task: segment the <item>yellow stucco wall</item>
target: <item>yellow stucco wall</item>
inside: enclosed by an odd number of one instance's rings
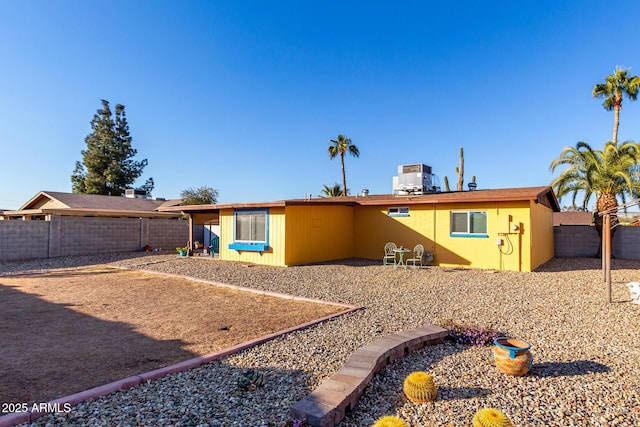
[[[267,265],[280,266],[286,266],[285,261],[285,211],[284,207],[268,208],[268,218],[269,250],[261,253],[250,251],[238,251],[233,249],[229,249],[228,245],[234,241],[234,209],[224,209],[220,211],[220,251],[219,258],[222,260],[247,262]]]
[[[553,237],[552,210],[542,205],[527,201],[505,202],[409,205],[409,216],[387,216],[388,206],[297,205],[269,209],[269,250],[261,254],[256,252],[230,250],[227,245],[233,242],[233,209],[225,209],[220,211],[220,259],[279,266],[295,265],[354,257],[382,260],[384,243],[390,241],[410,249],[420,242],[434,256],[433,265],[517,271],[530,271],[553,257]],[[487,236],[478,237],[462,236],[452,236],[450,232],[450,216],[452,211],[487,211]],[[502,239],[503,245],[497,246],[496,239]]]
[[[288,206],[284,209],[286,213],[285,242],[286,250],[285,261],[286,265],[297,265],[353,257],[353,218],[354,208],[350,206],[331,205],[327,206],[306,206]]]
[[[531,205],[532,226],[531,241],[531,271],[554,257],[553,220],[553,212],[546,207],[540,204],[536,204],[532,202]]]
[[[412,249],[417,244],[422,244],[427,252],[431,250],[433,234],[433,205],[423,205],[421,206],[410,206],[410,216],[402,216],[390,217],[387,213],[388,206],[357,206],[354,218],[354,256],[359,258],[376,259],[382,260],[384,252],[384,245],[391,240],[397,245]]]
[[[354,256],[372,259],[382,259],[384,243],[390,241],[408,248],[412,248],[419,243],[434,255],[433,265],[521,271],[530,271],[533,267],[531,256],[531,218],[528,201],[518,202],[459,204],[436,204],[417,206],[409,205],[409,216],[391,217],[387,215],[387,206],[359,206],[355,213],[355,233]],[[487,211],[487,237],[452,236],[450,232],[450,215],[452,211]],[[545,235],[543,242],[553,244],[553,232],[542,230]],[[499,247],[496,242],[498,238],[502,239],[503,245]],[[511,229],[514,224],[518,226],[518,230]]]

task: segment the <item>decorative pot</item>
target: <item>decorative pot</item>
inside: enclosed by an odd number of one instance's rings
[[[182,257],[186,257],[188,255],[188,251],[184,250],[186,251],[179,251],[179,255]]]
[[[495,346],[493,350],[494,361],[499,370],[509,375],[518,376],[524,376],[530,369],[533,361],[533,357],[530,351],[531,345],[523,341],[504,337],[494,339]]]

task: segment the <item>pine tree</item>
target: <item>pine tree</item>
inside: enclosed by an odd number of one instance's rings
[[[122,195],[126,189],[131,187],[148,163],[147,158],[137,162],[132,159],[138,152],[132,148],[132,140],[123,104],[117,104],[115,108],[115,117],[111,110],[108,101],[102,100],[102,109],[98,109],[91,122],[92,132],[84,139],[88,149],[80,151],[84,160],[76,162],[75,169],[71,177],[73,193],[81,193],[111,195]],[[153,189],[153,179],[151,177],[142,187],[149,195]]]

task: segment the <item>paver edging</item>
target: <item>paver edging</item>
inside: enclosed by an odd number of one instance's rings
[[[294,418],[300,419],[305,418],[312,427],[335,427],[344,417],[346,412],[350,411],[354,406],[375,374],[391,362],[404,355],[426,346],[442,343],[448,334],[448,330],[432,325],[426,325],[421,327],[392,334],[377,340],[362,347],[353,353],[347,360],[344,366],[333,375],[321,383],[315,390],[290,407],[290,415]]]

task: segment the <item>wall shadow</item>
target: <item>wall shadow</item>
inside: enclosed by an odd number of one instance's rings
[[[442,262],[462,266],[470,266],[472,261],[447,248],[427,237],[415,229],[400,222],[398,218],[391,217],[380,211],[376,216],[375,225],[370,231],[369,240],[373,241],[379,254],[379,258],[381,263],[384,253],[384,245],[388,242],[394,242],[398,247],[402,246],[412,250],[418,244],[423,244],[425,251],[433,254],[435,260],[430,264],[437,265]],[[412,253],[405,254],[405,259],[410,257]],[[424,224],[424,227],[432,227],[432,224]]]
[[[39,295],[23,292],[3,283],[0,277],[0,357],[0,370],[3,376],[0,386],[0,403],[10,402],[33,403],[44,402],[192,358],[198,355],[182,349],[186,342],[178,340],[156,340],[136,332],[128,323],[101,320],[72,310],[68,304],[51,303],[42,299]]]
[[[554,257],[554,258],[539,266],[533,272],[558,272],[575,271],[602,270],[602,262],[601,258],[589,257],[576,257],[572,258]],[[640,260],[631,260],[611,259],[611,270],[622,269],[640,269]]]
[[[130,252],[106,253],[93,255],[86,255],[64,256],[52,258],[47,258],[27,260],[7,261],[0,261],[0,274],[19,272],[17,273],[40,270],[46,270],[62,268],[71,268],[89,266],[93,266],[118,261],[143,257],[151,257],[158,255],[176,254],[175,249],[156,252],[146,252],[142,251]]]

